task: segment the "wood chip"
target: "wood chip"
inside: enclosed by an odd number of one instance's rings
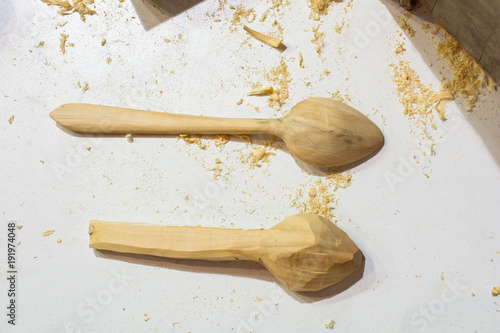
[[[65,34],[59,34],[61,35],[60,42],[60,48],[62,53],[65,54],[66,41],[69,35]]]
[[[263,34],[252,29],[244,25],[243,29],[248,32],[251,36],[263,43],[272,47],[278,48],[282,43],[282,39],[280,39]]]
[[[43,236],[48,236],[54,233],[56,231],[54,230],[48,230],[42,233]]]

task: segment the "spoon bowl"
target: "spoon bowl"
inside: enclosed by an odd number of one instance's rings
[[[309,98],[299,103],[293,107],[288,115],[283,118],[283,130],[280,134],[292,154],[308,164],[324,167],[338,166],[354,162],[376,153],[384,144],[383,134],[377,126],[365,116],[355,109],[341,102],[326,98]]]

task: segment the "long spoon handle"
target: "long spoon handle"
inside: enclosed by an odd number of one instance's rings
[[[266,238],[265,235],[268,230],[251,230],[196,227],[179,227],[117,222],[111,222],[92,220],[89,225],[90,240],[89,244],[90,248],[126,253],[142,254],[181,259],[196,259],[216,261],[229,260],[251,260],[258,261],[262,247],[261,240]]]
[[[93,133],[148,134],[179,134],[183,133],[192,134],[274,134],[274,130],[277,120],[271,119],[250,119],[222,118],[175,114],[98,105],[79,103],[71,103],[59,106],[50,113],[50,117],[63,126],[75,132]]]

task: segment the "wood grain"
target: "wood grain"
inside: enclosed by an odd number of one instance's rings
[[[318,291],[342,281],[360,267],[364,262],[363,254],[348,235],[326,218],[311,214],[297,214],[284,220],[271,229],[265,230],[250,230],[192,227],[176,227],[92,220],[89,227],[90,240],[88,245],[94,249],[163,257],[217,261],[240,260],[250,260],[260,262],[280,281],[293,291],[307,292]]]

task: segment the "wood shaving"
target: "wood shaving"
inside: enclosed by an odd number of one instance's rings
[[[320,55],[322,48],[324,44],[323,43],[324,33],[318,31],[319,29],[319,24],[312,28],[314,38],[310,41],[315,45],[315,49],[318,55]]]
[[[102,38],[101,42],[101,46],[104,46],[106,43],[106,39],[104,38]]]
[[[250,160],[249,164],[249,168],[252,169],[256,167],[261,167],[261,163],[267,162],[268,164],[269,160],[269,157],[276,154],[272,152],[266,152],[265,148],[261,147],[258,147],[253,150],[250,154],[249,159]]]
[[[212,178],[215,180],[217,180],[221,173],[221,169],[220,165],[216,163],[216,165],[212,168],[213,174]]]
[[[246,95],[250,96],[254,96],[256,95],[261,96],[266,95],[270,96],[276,93],[275,92],[273,88],[274,87],[264,87],[266,88],[261,88],[251,91]]]
[[[290,1],[288,0],[268,0],[268,3],[271,3],[270,9],[272,9],[278,11],[281,9],[279,8],[284,8],[284,7],[289,5],[290,3]]]
[[[59,237],[56,242],[59,243],[63,242],[62,241]]]
[[[64,34],[60,34],[61,38],[60,39],[60,48],[62,53],[65,54],[66,50],[65,52],[66,41],[69,36],[70,35]]]
[[[252,142],[251,138],[247,135],[243,135],[237,134],[238,135],[233,135],[235,136],[243,140],[244,140],[244,141],[247,145],[252,144]]]
[[[243,102],[243,98],[240,99],[240,100],[236,102],[236,105],[241,105]]]
[[[444,88],[450,91],[453,96],[461,95],[466,101],[466,110],[471,111],[474,106],[479,95],[484,95],[496,90],[496,86],[493,80],[491,80],[474,60],[466,51],[462,49],[458,42],[453,37],[443,30],[445,40],[436,44],[435,49],[444,61],[445,60],[453,72],[453,77],[449,80],[442,78]]]
[[[225,145],[230,139],[229,135],[224,135],[218,134],[211,137],[214,142],[215,146],[217,146],[217,147]]]
[[[232,25],[238,25],[240,24],[242,20],[246,20],[247,23],[250,23],[254,21],[255,17],[255,10],[252,8],[245,8],[241,5],[236,7],[232,6],[230,8],[234,10],[233,17],[231,21]]]
[[[300,68],[304,68],[303,61],[303,57],[300,51],[298,54],[298,60],[299,66]]]
[[[279,48],[282,43],[282,39],[266,35],[262,33],[256,31],[244,25],[243,29],[254,38],[263,43],[270,46],[275,48]]]
[[[352,175],[349,171],[345,173],[333,173],[327,176],[325,181],[319,179],[314,182],[313,186],[310,186],[307,193],[307,197],[302,201],[298,201],[299,197],[302,197],[302,189],[297,189],[296,198],[292,200],[291,205],[292,207],[296,207],[300,213],[309,213],[321,215],[336,222],[334,218],[333,210],[337,204],[337,200],[334,200],[334,192],[341,188],[347,188],[351,183]]]
[[[343,20],[342,22],[335,25],[334,30],[337,34],[340,34],[345,24],[345,23]]]
[[[326,15],[328,12],[330,5],[334,0],[307,0],[307,3],[311,10],[311,12],[309,18],[316,20],[319,20],[321,15]],[[335,1],[338,2],[340,1]]]
[[[268,100],[268,105],[276,110],[280,110],[285,103],[289,96],[288,85],[291,80],[287,65],[286,64],[282,57],[280,60],[280,64],[270,70],[265,76],[268,81],[274,83],[275,91],[276,95],[272,95]]]
[[[408,19],[410,18],[410,14],[409,13],[405,13],[400,17],[399,21],[399,25],[403,31],[409,35],[410,37],[414,37],[415,33],[415,31],[412,26],[408,23]]]
[[[391,64],[393,71],[392,78],[396,88],[396,93],[403,108],[403,114],[413,121],[413,128],[419,130],[422,138],[428,141],[430,145],[430,155],[434,155],[433,145],[433,141],[429,133],[430,129],[436,130],[434,122],[436,116],[445,121],[444,106],[451,100],[446,98],[449,92],[443,91],[438,93],[434,92],[431,86],[421,83],[419,76],[409,65],[406,61],[400,60],[397,65]],[[433,110],[437,111],[434,114]]]
[[[181,134],[180,133],[179,138],[183,139],[186,143],[191,144],[195,144],[201,149],[206,149],[206,145],[201,143],[200,139],[201,137],[199,134],[192,137],[188,134]]]
[[[58,14],[62,15],[66,15],[74,13],[79,13],[80,17],[83,22],[86,20],[85,15],[93,15],[97,13],[88,7],[88,5],[93,4],[95,0],[73,0],[71,5],[70,2],[61,0],[40,0],[50,6],[55,6],[59,7]]]
[[[54,233],[56,231],[54,230],[48,230],[44,232],[43,231],[42,236],[48,236]]]
[[[15,118],[15,115],[12,115],[8,120],[9,124],[12,124]]]
[[[335,322],[334,320],[330,320],[329,322],[325,324],[325,328],[329,329],[333,329],[334,327]]]
[[[498,296],[500,293],[500,286],[494,286],[491,291],[492,295],[494,296]]]
[[[404,52],[405,51],[407,50],[403,47],[403,43],[399,43],[401,44],[397,45],[394,52],[396,53],[394,54],[400,54]]]

